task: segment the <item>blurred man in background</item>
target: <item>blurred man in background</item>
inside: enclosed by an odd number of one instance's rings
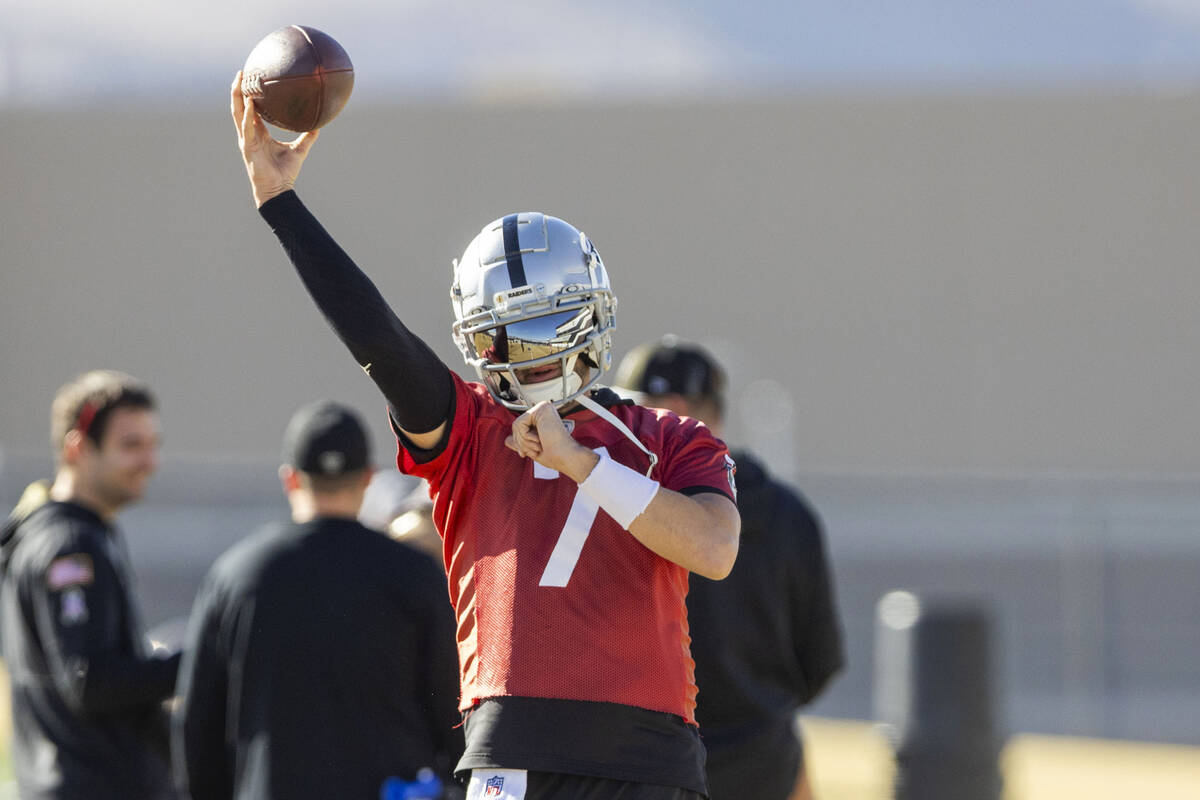
[[[843,646],[821,524],[811,507],[797,491],[774,480],[748,452],[732,452],[737,466],[738,507],[742,518],[741,550],[730,576],[718,583],[693,574],[687,602],[698,695],[697,718],[708,753],[707,770],[711,800],[811,798],[795,721],[797,709],[813,700],[844,663]],[[720,438],[725,412],[724,373],[714,359],[701,348],[667,337],[634,348],[619,365],[614,383],[640,394],[643,404],[701,420]]]
[[[117,800],[170,797],[164,701],[172,695],[179,663],[179,654],[151,657],[132,592],[133,579],[126,548],[112,520],[122,507],[140,498],[157,466],[160,434],[154,399],[148,387],[124,373],[99,370],[86,373],[60,389],[51,406],[51,436],[57,464],[53,485],[31,484],[0,534],[2,638],[4,659],[10,674],[14,731],[12,754],[20,796],[27,800],[111,798]]]
[[[280,476],[292,513],[292,523],[271,526],[228,550],[213,566],[198,595],[188,628],[173,739],[177,781],[196,800],[378,797],[385,779],[413,780],[421,768],[431,768],[447,780],[463,746],[457,710],[457,662],[453,621],[442,571],[426,556],[356,521],[371,474],[366,431],[356,414],[341,405],[324,402],[302,407],[287,425]]]

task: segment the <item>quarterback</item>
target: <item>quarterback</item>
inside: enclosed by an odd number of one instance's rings
[[[293,186],[317,133],[308,133],[289,143],[275,141],[240,88],[240,74],[231,93],[232,112],[255,201],[321,312],[387,400],[402,471],[427,480],[456,619],[466,750],[457,771],[468,779],[468,798],[681,800],[705,795],[704,756],[694,712],[696,694],[685,605],[689,571],[717,580],[728,574],[736,557],[740,523],[734,499],[733,464],[724,445],[697,421],[627,403],[597,382],[610,365],[616,303],[606,269],[590,239],[565,221],[539,213],[508,214],[485,226],[454,265],[452,337],[481,380],[465,382],[400,321],[372,283],[302,204]]]

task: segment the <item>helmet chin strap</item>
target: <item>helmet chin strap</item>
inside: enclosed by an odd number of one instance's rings
[[[583,378],[574,369],[577,356],[572,356],[569,360],[565,381],[562,376],[534,384],[523,384],[515,380],[515,375],[510,375],[517,393],[530,407],[544,401],[556,402],[577,392],[583,384]],[[650,463],[645,476],[650,476],[658,462],[658,456],[643,444],[626,424],[583,392],[573,400],[610,423],[647,455]]]
[[[578,403],[613,425],[649,457],[650,465],[646,472],[646,477],[650,476],[658,461],[657,455],[647,448],[625,424],[608,410],[593,400],[586,393],[576,398]]]

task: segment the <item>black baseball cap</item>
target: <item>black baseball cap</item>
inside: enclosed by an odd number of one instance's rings
[[[722,407],[725,382],[724,372],[713,357],[698,345],[683,342],[673,335],[668,335],[659,340],[641,344],[629,352],[617,368],[614,382],[619,386],[648,395],[677,394],[690,399],[707,399]]]
[[[369,447],[366,431],[359,417],[352,409],[331,401],[319,401],[300,408],[292,417],[285,430],[283,446],[283,461],[295,469],[312,475],[333,477],[367,468],[369,461]]]

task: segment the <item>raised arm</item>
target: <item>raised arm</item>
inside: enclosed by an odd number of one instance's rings
[[[310,295],[332,328],[387,399],[397,424],[415,447],[431,450],[441,441],[452,410],[453,386],[450,371],[424,342],[405,327],[370,280],[343,251],[292,191],[303,164],[319,132],[306,132],[291,142],[280,142],[272,137],[254,107],[254,101],[242,96],[240,71],[231,86],[231,111],[255,203],[276,234]]]

